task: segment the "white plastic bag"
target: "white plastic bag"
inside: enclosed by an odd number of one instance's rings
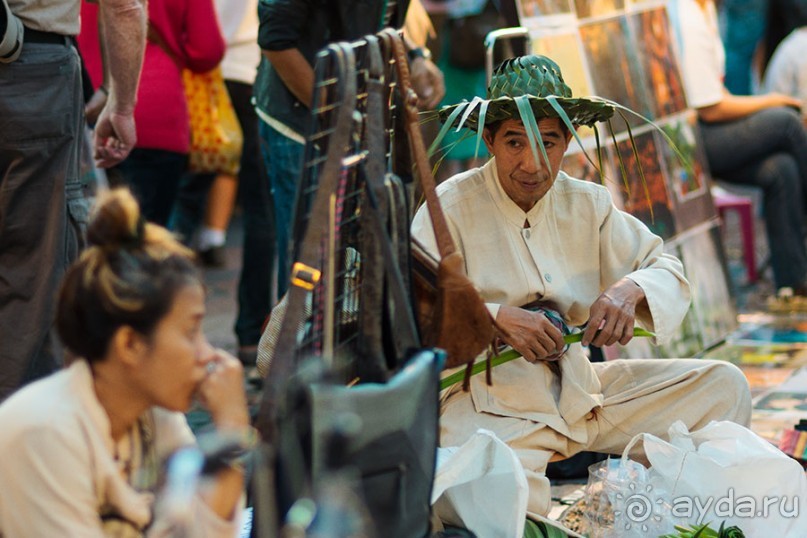
[[[507,445],[488,430],[480,429],[460,447],[439,448],[436,474],[432,494],[433,513],[443,522],[471,529],[480,537],[523,538],[528,495],[528,485],[524,471],[516,455]]]
[[[621,460],[610,459],[590,465],[588,481],[585,490],[585,505],[584,514],[587,525],[587,535],[592,538],[645,538],[649,536],[659,536],[674,531],[674,523],[670,514],[670,505],[665,501],[666,493],[650,486],[650,473],[643,465],[624,456]]]
[[[623,458],[639,439],[643,439],[645,453],[652,466],[649,473],[651,489],[663,492],[669,503],[672,516],[689,524],[711,524],[715,529],[725,520],[726,526],[735,525],[741,528],[749,538],[789,537],[796,538],[807,538],[807,479],[800,464],[745,427],[728,421],[714,422],[699,430],[690,433],[681,421],[677,421],[669,429],[669,442],[649,434],[640,434],[627,446]]]

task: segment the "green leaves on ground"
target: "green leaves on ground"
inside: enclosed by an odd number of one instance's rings
[[[667,534],[658,538],[745,538],[745,535],[739,527],[733,526],[726,528],[724,521],[716,531],[707,524],[700,526],[695,526],[688,529],[685,527],[676,525],[677,534]]]
[[[542,522],[537,523],[528,519],[526,521],[523,538],[566,538],[567,534],[555,527],[546,524]]]

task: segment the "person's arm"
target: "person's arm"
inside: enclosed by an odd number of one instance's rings
[[[607,345],[617,342],[624,344],[632,339],[634,326],[638,323],[656,334],[657,340],[662,342],[668,340],[677,329],[685,316],[690,304],[690,286],[683,273],[683,266],[677,258],[665,253],[662,239],[654,234],[638,219],[614,207],[609,194],[603,188],[600,200],[604,218],[600,227],[599,265],[600,269],[600,289],[604,290],[591,304],[588,323],[582,342],[598,345]],[[601,328],[600,334],[595,338],[595,332]]]
[[[445,86],[443,74],[437,66],[432,61],[430,52],[425,47],[427,39],[435,35],[430,17],[419,0],[412,0],[409,4],[406,15],[404,29],[405,36],[404,41],[409,52],[410,68],[410,75],[413,88],[418,97],[418,108],[425,110],[434,109],[441,101],[445,94]]]
[[[102,78],[101,83],[85,106],[85,116],[88,125],[94,126],[101,112],[106,105],[108,97],[109,79],[109,71],[108,66],[109,64],[103,39],[101,37],[104,31],[102,22],[103,20],[99,13],[96,21],[100,55],[101,56]],[[97,3],[97,1],[91,3]]]
[[[418,108],[425,110],[431,110],[437,107],[442,100],[445,94],[445,86],[443,74],[437,66],[433,63],[431,59],[421,55],[410,55],[410,76],[413,89],[418,97]]]
[[[314,70],[297,47],[283,50],[262,50],[263,54],[271,64],[285,85],[294,96],[307,107],[312,106],[313,96],[313,90],[315,79]]]
[[[238,359],[220,350],[215,360],[216,367],[203,381],[199,390],[199,398],[210,413],[217,430],[224,433],[244,431],[250,428],[249,416],[243,385],[243,369]],[[202,489],[200,496],[208,507],[221,519],[229,521],[233,519],[235,512],[244,492],[244,473],[242,469],[228,467],[218,472],[209,487]]]
[[[134,112],[138,83],[143,60],[146,30],[146,19],[145,4],[143,0],[100,0],[100,14],[104,31],[100,37],[106,50],[110,82],[108,102],[99,116],[95,131],[95,157],[99,167],[109,167],[125,159],[136,144],[136,134],[134,122]]]
[[[291,93],[305,106],[310,107],[313,100],[314,72],[312,66],[304,56],[299,48],[303,28],[309,23],[317,6],[310,0],[273,0],[259,3],[258,12],[260,22],[258,42],[263,54]]]
[[[733,95],[724,89],[723,98],[715,104],[697,108],[698,115],[701,120],[708,123],[730,121],[742,118],[768,108],[786,106],[801,110],[801,102],[793,97],[778,93],[770,93],[762,95],[744,96]]]

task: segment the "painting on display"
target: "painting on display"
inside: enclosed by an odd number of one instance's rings
[[[764,411],[807,411],[807,392],[773,391],[761,397],[754,405],[754,409]]]
[[[708,188],[709,180],[706,170],[705,159],[698,134],[695,113],[686,112],[674,117],[659,121],[661,128],[675,145],[677,152],[665,141],[660,145],[668,183],[673,194],[672,199],[677,229],[681,232],[714,218],[716,213],[712,198]]]
[[[541,18],[548,17],[564,17],[573,16],[572,8],[569,0],[517,0],[516,4],[519,14],[521,25],[529,27],[541,22]]]
[[[720,245],[720,231],[717,222],[706,224],[704,232],[689,235],[680,241],[685,274],[690,284],[693,305],[699,321],[705,347],[710,347],[723,339],[737,328],[737,322],[732,293],[728,284],[729,281],[722,249]]]
[[[630,33],[625,16],[611,18],[580,25],[580,31],[592,80],[593,90],[595,94],[617,102],[645,116],[650,115],[635,47],[631,44]],[[618,113],[611,122],[616,133],[627,130],[623,120]],[[646,124],[643,120],[631,114],[626,114],[625,119],[632,128]]]
[[[658,357],[690,357],[694,356],[704,348],[703,334],[701,329],[699,317],[694,302],[691,302],[683,321],[669,341],[662,344],[658,347],[657,351]],[[680,245],[666,249],[668,253],[672,254],[684,263],[686,255]]]
[[[582,96],[591,95],[592,91],[587,74],[588,69],[585,64],[577,31],[576,26],[551,30],[547,30],[532,39],[533,53],[549,57],[561,67],[564,81],[570,88],[574,96]]]
[[[561,67],[564,81],[569,87],[575,97],[587,96],[592,94],[591,85],[588,78],[588,69],[586,65],[576,25],[564,25],[557,28],[541,30],[540,35],[532,39],[532,50],[534,54],[543,55],[549,57]],[[584,126],[579,126],[577,132],[579,137],[584,138],[595,136],[592,128]]]
[[[624,9],[625,5],[624,0],[574,0],[577,16],[578,18],[583,19],[592,17],[596,17],[613,14]]]
[[[684,111],[687,107],[683,84],[676,55],[673,50],[668,16],[664,7],[653,8],[630,16],[630,22],[637,37],[637,52],[642,68],[652,119],[660,118]]]
[[[586,147],[586,154],[582,151],[576,141],[572,140],[560,168],[571,177],[600,184],[604,184],[609,191],[616,208],[624,209],[623,194],[625,190],[623,182],[620,175],[616,174],[609,158],[607,147],[603,148],[603,175],[600,174],[598,159],[595,147]]]
[[[671,205],[664,174],[661,168],[655,135],[651,126],[641,134],[634,133],[635,153],[629,138],[618,143],[616,149],[619,153],[621,160],[624,165],[627,179],[624,195],[624,209],[641,220],[655,233],[666,240],[677,234]],[[641,168],[637,164],[637,154]]]

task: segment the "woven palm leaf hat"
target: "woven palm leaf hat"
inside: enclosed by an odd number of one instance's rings
[[[475,97],[471,100],[441,108],[437,113],[443,125],[429,151],[431,155],[438,149],[447,132],[453,128],[458,131],[464,128],[469,130],[463,138],[476,134],[476,154],[478,155],[484,126],[504,120],[517,119],[524,124],[532,151],[537,161],[540,152],[544,160],[548,161],[537,124],[537,119],[559,117],[575,137],[582,149],[583,145],[574,128],[581,125],[592,127],[595,134],[599,166],[595,165],[603,178],[602,155],[599,131],[596,124],[600,122],[609,122],[617,111],[624,117],[623,111],[634,115],[653,125],[672,143],[663,131],[650,120],[622,105],[611,100],[597,96],[573,97],[570,87],[565,83],[559,66],[550,58],[539,55],[527,55],[506,60],[495,69],[487,90],[487,98]],[[625,120],[632,147],[636,151],[630,126]],[[625,178],[625,169],[620,157],[620,167]],[[594,163],[584,150],[589,161]],[[613,138],[614,129],[610,129]]]

